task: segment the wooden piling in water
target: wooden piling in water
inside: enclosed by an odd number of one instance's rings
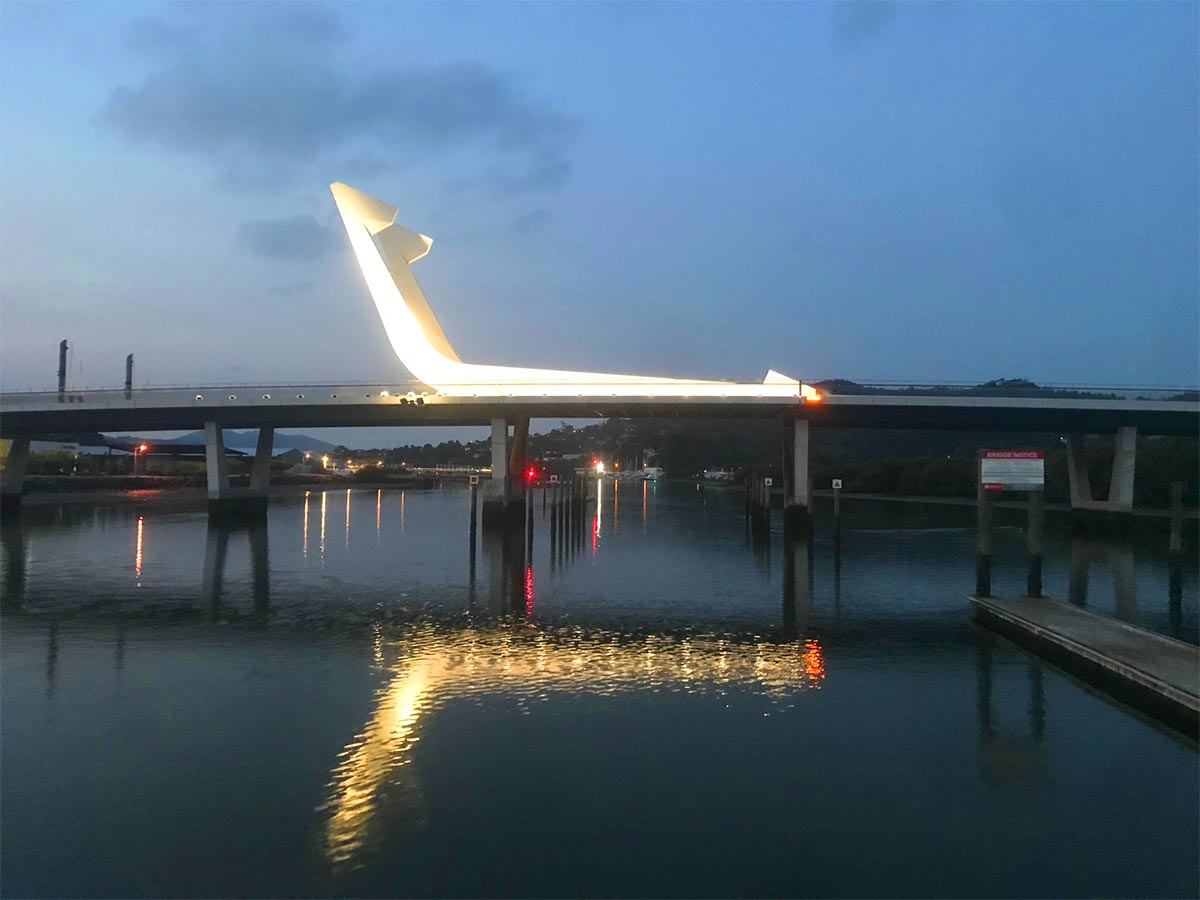
[[[1042,597],[1043,530],[1044,514],[1044,492],[1035,491],[1029,494],[1028,503],[1027,542],[1028,556],[1027,595],[1031,597]]]
[[[1182,539],[1183,515],[1183,482],[1171,482],[1170,491],[1170,527],[1169,550],[1172,554],[1181,553],[1183,548]]]
[[[977,514],[976,597],[991,597],[992,529],[992,501],[989,493],[984,488],[980,479],[977,483]]]

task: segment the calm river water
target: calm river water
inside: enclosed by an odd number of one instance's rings
[[[0,887],[5,896],[430,895],[479,896],[1190,896],[1198,893],[1200,774],[1195,746],[972,625],[965,596],[974,587],[972,509],[847,501],[839,552],[823,519],[811,551],[746,534],[740,493],[681,484],[610,483],[572,541],[551,540],[537,494],[531,563],[519,538],[506,547],[481,534],[471,563],[467,491],[331,490],[274,497],[265,527],[209,531],[201,506],[168,501],[30,506],[3,530],[3,610],[0,616]],[[1163,535],[1123,544],[1073,539],[1049,520],[1045,592],[1195,643],[1200,621],[1195,557],[1172,586]],[[1024,584],[1022,531],[1000,528],[993,584],[997,593],[1020,593]]]

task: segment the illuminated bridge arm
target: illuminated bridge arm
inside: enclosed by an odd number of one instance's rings
[[[339,182],[330,186],[358,262],[395,353],[412,374],[441,393],[451,396],[736,396],[816,399],[817,391],[772,369],[761,384],[696,380],[472,364],[460,361],[411,271],[410,265],[429,251],[433,239],[395,224],[397,209]]]

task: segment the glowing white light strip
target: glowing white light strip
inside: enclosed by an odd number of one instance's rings
[[[812,388],[771,370],[761,384],[694,380],[469,364],[459,360],[412,274],[409,264],[427,253],[433,240],[395,224],[396,209],[339,182],[330,186],[358,262],[395,353],[414,376],[447,396],[541,396],[556,397],[645,396],[778,397],[819,401],[821,395]]]

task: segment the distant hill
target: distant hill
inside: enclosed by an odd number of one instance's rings
[[[863,385],[846,379],[831,379],[815,382],[814,386],[828,394],[915,396],[946,396],[1041,397],[1063,399],[1117,399],[1117,394],[1109,392],[1044,387],[1023,378],[1006,379],[1002,378],[975,385],[924,385],[904,386]],[[1182,395],[1174,399],[1189,399]]]
[[[273,440],[273,453],[277,454],[293,449],[308,452],[318,452],[322,453],[334,451],[337,445],[303,434],[289,434],[276,431]],[[225,428],[223,435],[226,447],[252,451],[256,447],[257,437],[257,430],[239,431]],[[170,439],[155,439],[153,443],[160,444],[168,443],[179,444],[204,444],[204,434],[202,430],[198,430]],[[120,435],[113,438],[115,440],[136,440],[137,436]]]

